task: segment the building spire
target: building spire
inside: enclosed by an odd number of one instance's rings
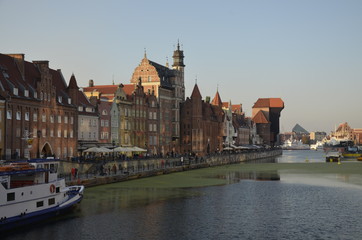
[[[146,58],[147,60],[146,48],[144,48],[144,58]]]

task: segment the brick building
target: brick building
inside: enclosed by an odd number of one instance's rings
[[[279,145],[279,125],[280,114],[284,107],[284,102],[279,98],[259,98],[255,103],[252,108],[252,120],[256,125],[257,130],[257,134],[263,139],[263,143],[272,146]]]
[[[173,62],[172,69],[169,68],[168,63],[164,66],[149,60],[145,54],[140,64],[135,68],[130,82],[136,85],[140,79],[145,92],[153,91],[155,96],[157,97],[160,111],[159,114],[159,124],[158,128],[160,133],[159,141],[159,145],[162,146],[161,153],[164,154],[171,152],[178,152],[180,143],[179,141],[180,137],[180,104],[184,101],[185,97],[184,74],[184,56],[179,44],[177,44],[177,48],[173,54]]]
[[[0,96],[4,101],[5,107],[1,111],[6,110],[4,122],[5,129],[1,137],[3,143],[1,153],[3,159],[32,158],[47,156],[54,156],[58,158],[65,159],[72,157],[76,153],[77,139],[77,124],[76,120],[78,115],[77,109],[74,103],[76,97],[66,83],[60,70],[49,69],[49,61],[39,61],[27,62],[24,58],[24,54],[0,54],[0,81],[1,85]]]
[[[223,123],[225,115],[220,105],[213,104],[203,101],[197,84],[195,84],[191,97],[186,99],[181,105],[181,145],[180,147],[181,153],[193,153],[199,156],[202,156],[208,153],[219,151],[223,149]]]

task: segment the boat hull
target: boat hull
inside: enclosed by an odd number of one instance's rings
[[[83,196],[82,194],[77,195],[79,196],[75,196],[69,200],[69,203],[56,206],[56,207],[51,208],[30,213],[18,216],[12,217],[8,219],[4,219],[0,221],[0,232],[5,232],[13,230],[24,226],[43,221],[48,219],[65,213],[70,211],[82,200]]]

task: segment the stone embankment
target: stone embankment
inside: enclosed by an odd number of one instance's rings
[[[122,161],[118,160],[105,162],[104,161],[80,163],[70,162],[61,162],[59,170],[62,174],[59,175],[65,178],[68,185],[82,184],[88,187],[118,182],[147,177],[202,168],[232,164],[278,156],[282,154],[282,149],[275,149],[273,150],[251,152],[216,154],[201,158],[194,157],[162,158],[153,159],[153,158],[132,160]],[[76,173],[73,169],[77,169]]]

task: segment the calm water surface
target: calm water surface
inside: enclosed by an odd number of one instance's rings
[[[77,210],[55,221],[35,226],[2,238],[9,239],[192,239],[362,239],[362,186],[343,181],[334,175],[304,174],[296,174],[286,171],[279,172],[280,181],[260,181],[245,179],[245,175],[233,170],[219,177],[227,179],[230,184],[198,188],[166,188],[124,187],[123,183],[114,184],[86,189],[84,199]],[[275,164],[290,162],[294,164],[305,162],[324,162],[324,153],[315,151],[285,151],[282,156],[272,160]],[[255,171],[250,175],[257,174],[259,164],[250,163],[255,165]],[[157,177],[146,179],[154,182],[157,187]]]

